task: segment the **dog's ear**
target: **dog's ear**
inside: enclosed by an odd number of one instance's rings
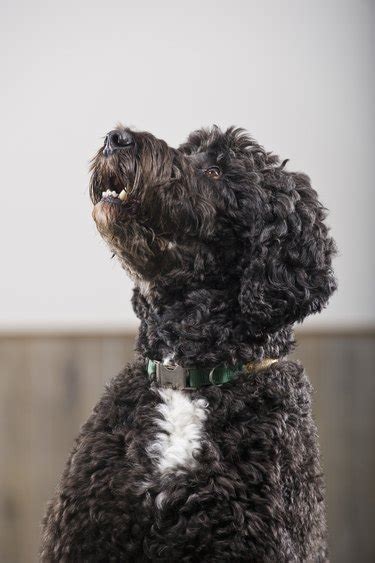
[[[254,334],[266,331],[275,331],[286,325],[303,320],[307,315],[321,311],[336,288],[336,282],[332,271],[331,260],[336,250],[334,242],[330,237],[325,223],[326,211],[319,202],[315,190],[311,187],[309,178],[303,174],[280,171],[277,182],[264,182],[264,188],[268,202],[259,236],[249,235],[249,239],[245,241],[242,265],[242,276],[239,298],[240,307],[249,328]]]

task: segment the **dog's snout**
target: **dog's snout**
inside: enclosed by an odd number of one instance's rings
[[[106,137],[104,145],[103,153],[105,156],[109,156],[117,150],[132,146],[134,144],[134,140],[132,135],[129,131],[117,129],[109,132]]]

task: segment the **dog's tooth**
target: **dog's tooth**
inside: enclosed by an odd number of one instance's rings
[[[127,199],[127,194],[125,190],[126,189],[123,189],[118,196],[118,197],[121,201],[125,201],[126,197]]]
[[[105,197],[106,192],[104,190],[102,193],[102,197]]]
[[[117,197],[117,192],[116,191],[112,191],[111,194],[113,197]]]

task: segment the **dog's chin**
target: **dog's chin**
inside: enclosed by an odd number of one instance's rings
[[[124,207],[123,202],[116,197],[107,197],[102,199],[97,203],[94,206],[92,213],[95,222],[99,228],[104,229],[108,227],[112,224],[119,221],[124,214]]]

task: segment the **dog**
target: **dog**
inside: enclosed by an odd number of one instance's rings
[[[106,136],[105,142],[93,160],[90,189],[95,223],[102,237],[134,282],[133,307],[140,320],[136,359],[113,379],[77,438],[56,493],[44,516],[41,561],[134,562],[327,561],[324,489],[315,425],[311,413],[311,387],[302,365],[286,358],[294,346],[293,324],[321,311],[337,286],[331,264],[336,248],[325,222],[326,214],[307,175],[286,170],[287,163],[263,148],[243,130],[232,127],[224,131],[215,126],[193,132],[177,150],[148,132],[137,132],[120,125]]]

